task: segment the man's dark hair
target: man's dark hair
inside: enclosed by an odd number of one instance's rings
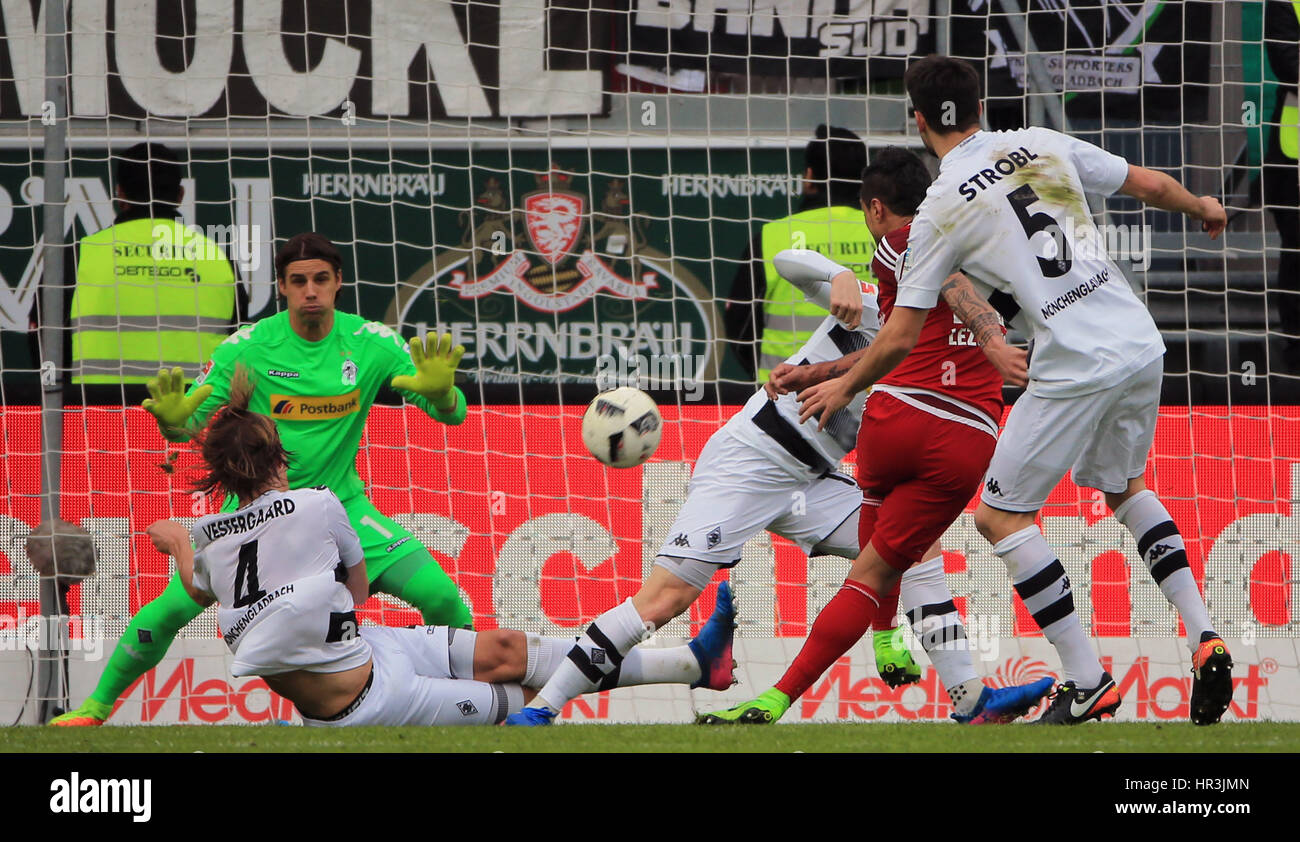
[[[239,364],[231,380],[229,397],[226,403],[216,411],[205,428],[195,439],[206,469],[192,487],[203,494],[218,491],[233,495],[243,503],[249,502],[273,481],[281,468],[289,465],[290,454],[284,449],[274,422],[267,416],[254,412],[249,408],[254,389],[249,371]]]
[[[283,280],[289,263],[304,260],[323,260],[333,265],[336,272],[341,272],[342,258],[338,250],[326,236],[313,232],[306,232],[292,236],[278,251],[275,258],[276,277]]]
[[[981,86],[979,74],[970,63],[953,57],[931,54],[909,65],[904,76],[904,83],[913,109],[923,115],[931,131],[941,134],[963,131],[979,124],[979,109]]]
[[[847,129],[822,124],[817,127],[814,139],[807,144],[805,151],[805,166],[811,169],[813,180],[827,181],[829,203],[854,206],[861,172],[867,161],[866,145],[857,134]]]
[[[862,171],[860,198],[864,206],[869,205],[872,199],[878,199],[895,215],[906,217],[914,216],[926,194],[931,181],[929,172],[921,158],[912,151],[896,146],[890,146],[877,151],[872,157],[872,162]]]
[[[179,203],[183,169],[176,153],[160,143],[139,143],[128,148],[118,156],[116,168],[116,184],[121,188],[126,200],[141,204],[156,202],[175,205]]]

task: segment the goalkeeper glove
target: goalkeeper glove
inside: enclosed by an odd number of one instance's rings
[[[187,421],[212,392],[212,385],[199,386],[188,398],[185,394],[183,369],[176,367],[169,371],[161,369],[157,377],[149,379],[146,384],[151,397],[144,400],[141,406],[153,415],[165,436],[183,433]]]
[[[454,375],[465,350],[462,345],[452,346],[451,334],[441,334],[435,339],[431,337],[427,339],[427,345],[415,336],[409,342],[410,353],[415,369],[415,375],[397,375],[389,382],[393,388],[415,393],[430,401],[441,412],[447,412],[455,409]]]

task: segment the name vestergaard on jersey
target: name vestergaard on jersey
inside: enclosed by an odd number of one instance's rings
[[[993,183],[1023,167],[1028,166],[1030,162],[1037,159],[1038,155],[1021,146],[1017,151],[1012,151],[1005,157],[996,160],[992,168],[982,168],[959,186],[958,191],[969,202],[974,200],[978,194],[975,187],[982,191],[988,189]]]
[[[233,514],[214,521],[202,527],[204,534],[209,542],[225,536],[247,531],[272,518],[293,513],[296,509],[296,504],[292,499],[284,498],[275,501],[267,506]]]

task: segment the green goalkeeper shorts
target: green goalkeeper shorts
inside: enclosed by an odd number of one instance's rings
[[[392,519],[382,514],[363,493],[341,502],[352,526],[358,535],[365,559],[368,580],[372,583],[394,563],[412,553],[426,549],[412,533]]]

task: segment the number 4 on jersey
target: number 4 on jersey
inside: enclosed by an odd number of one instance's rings
[[[251,604],[262,598],[267,593],[259,587],[257,563],[258,563],[258,542],[254,540],[240,546],[234,586],[235,598],[231,607],[240,608]]]

